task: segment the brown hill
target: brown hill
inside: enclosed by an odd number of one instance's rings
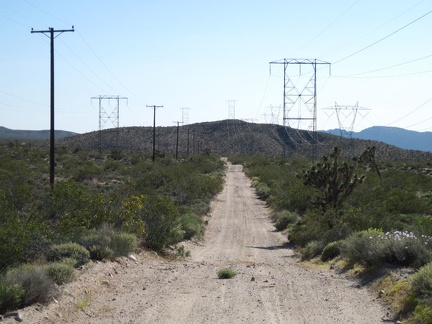
[[[350,139],[322,132],[316,132],[316,143],[310,132],[277,125],[250,123],[238,120],[225,120],[221,121],[191,124],[179,127],[179,133],[178,142],[179,154],[210,152],[223,156],[241,154],[258,154],[276,156],[298,156],[317,157],[330,153],[335,146],[340,146],[346,156],[358,156],[367,146],[377,146],[376,156],[379,161],[412,161],[421,160],[432,161],[432,153],[401,149],[394,146],[375,141],[356,139]],[[153,140],[153,127],[125,127],[125,128],[102,130],[74,136],[58,140],[57,145],[77,148],[86,148],[121,149],[151,152]],[[156,148],[159,153],[171,155],[175,154],[177,138],[177,127],[156,127]]]

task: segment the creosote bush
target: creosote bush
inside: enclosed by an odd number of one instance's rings
[[[77,233],[75,239],[78,242],[90,252],[90,258],[96,260],[100,260],[127,255],[137,247],[138,243],[136,235],[115,230],[107,224],[103,224],[99,229],[83,230]]]
[[[219,279],[230,279],[236,276],[237,274],[238,273],[234,270],[230,268],[223,268],[217,271],[217,275]]]
[[[341,252],[341,248],[342,242],[340,241],[334,241],[336,242],[332,242],[326,245],[323,250],[321,256],[321,261],[326,262],[333,259],[338,256],[339,256]]]
[[[369,266],[385,263],[394,263],[406,266],[411,266],[418,268],[432,260],[432,237],[422,235],[418,237],[411,232],[405,232],[399,231],[383,233],[382,231],[374,229],[370,229],[352,235],[342,242],[342,254],[352,264],[357,263]]]
[[[430,307],[432,307],[432,263],[428,263],[428,264],[419,269],[411,278],[411,283],[413,290],[417,295],[421,301]]]
[[[52,300],[52,298],[57,297],[60,292],[53,281],[49,276],[44,266],[38,265],[25,264],[25,265],[7,271],[4,277],[5,284],[10,287],[18,286],[22,288],[24,292],[20,305],[21,306],[26,306],[35,303],[46,303]]]
[[[298,220],[298,215],[297,217],[296,213],[285,210],[279,212],[277,212],[272,216],[276,230],[281,231],[285,230],[288,226],[288,225],[293,224]]]
[[[17,284],[10,285],[5,282],[2,277],[0,280],[0,314],[17,309],[20,305],[25,293],[21,285]]]
[[[60,285],[71,282],[75,279],[76,274],[73,265],[68,262],[60,261],[61,262],[56,262],[48,263],[45,267],[45,269],[49,277],[58,285]]]
[[[83,246],[77,243],[68,242],[68,243],[57,244],[52,246],[50,251],[48,252],[47,259],[49,261],[60,261],[67,258],[76,260],[76,267],[80,266],[88,262],[90,258],[90,254],[88,250]]]

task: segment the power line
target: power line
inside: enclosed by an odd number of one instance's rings
[[[424,56],[420,58],[415,59],[408,61],[396,64],[382,68],[377,69],[353,74],[341,76],[333,76],[336,77],[351,77],[359,75],[372,73],[397,67],[415,62],[426,59],[432,57],[432,53],[431,55]],[[427,71],[425,72],[431,72],[429,71],[431,70]]]
[[[347,44],[330,52],[325,54],[324,56],[330,55],[341,50],[341,49],[345,48],[350,45],[358,41],[371,34],[373,34],[378,30],[382,28],[390,23],[394,21],[406,13],[410,11],[422,3],[426,1],[427,0],[423,0],[412,6],[400,14],[388,21],[376,28],[368,32],[362,36]]]
[[[95,56],[98,60],[109,73],[125,90],[131,94],[141,102],[143,102],[140,97],[135,94],[123,84],[123,83],[108,67],[97,54],[90,45],[78,31],[78,34],[83,41],[90,50]]]
[[[340,63],[341,62],[371,47],[390,37],[395,34],[411,25],[430,14],[431,12],[432,14],[432,10],[431,10],[426,13],[412,21],[398,29],[367,46],[333,63],[334,64]]]
[[[327,30],[332,26],[342,17],[354,6],[360,1],[358,0],[356,0],[345,10],[335,19],[329,24],[324,28],[309,41],[307,43],[297,50],[295,51],[297,52],[308,46],[311,43],[320,36]]]
[[[427,104],[431,101],[432,101],[432,97],[431,97],[428,99],[423,103],[419,106],[414,109],[408,113],[394,121],[386,125],[388,126],[392,125],[409,116]],[[418,123],[419,124],[424,122],[424,119],[423,121]],[[415,125],[412,125],[409,127],[413,126]]]

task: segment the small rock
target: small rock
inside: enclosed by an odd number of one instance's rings
[[[253,277],[252,276],[251,281],[255,281],[255,277]]]
[[[131,260],[136,261],[137,261],[136,257],[134,255],[130,254],[129,253],[127,257]]]

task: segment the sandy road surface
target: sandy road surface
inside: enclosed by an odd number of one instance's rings
[[[25,322],[30,323],[250,323],[381,323],[385,311],[365,289],[355,288],[355,283],[329,272],[310,271],[298,265],[291,249],[283,246],[287,238],[275,232],[268,219],[269,212],[261,201],[257,200],[247,178],[239,165],[228,165],[226,183],[223,191],[214,202],[212,214],[207,229],[205,242],[198,245],[187,244],[192,256],[187,261],[167,262],[147,254],[138,255],[136,262],[127,259],[97,264],[82,273],[79,280],[65,287],[66,291],[58,302],[45,307],[30,307],[22,311]],[[231,267],[239,273],[233,280],[219,280],[215,272],[222,267]]]

